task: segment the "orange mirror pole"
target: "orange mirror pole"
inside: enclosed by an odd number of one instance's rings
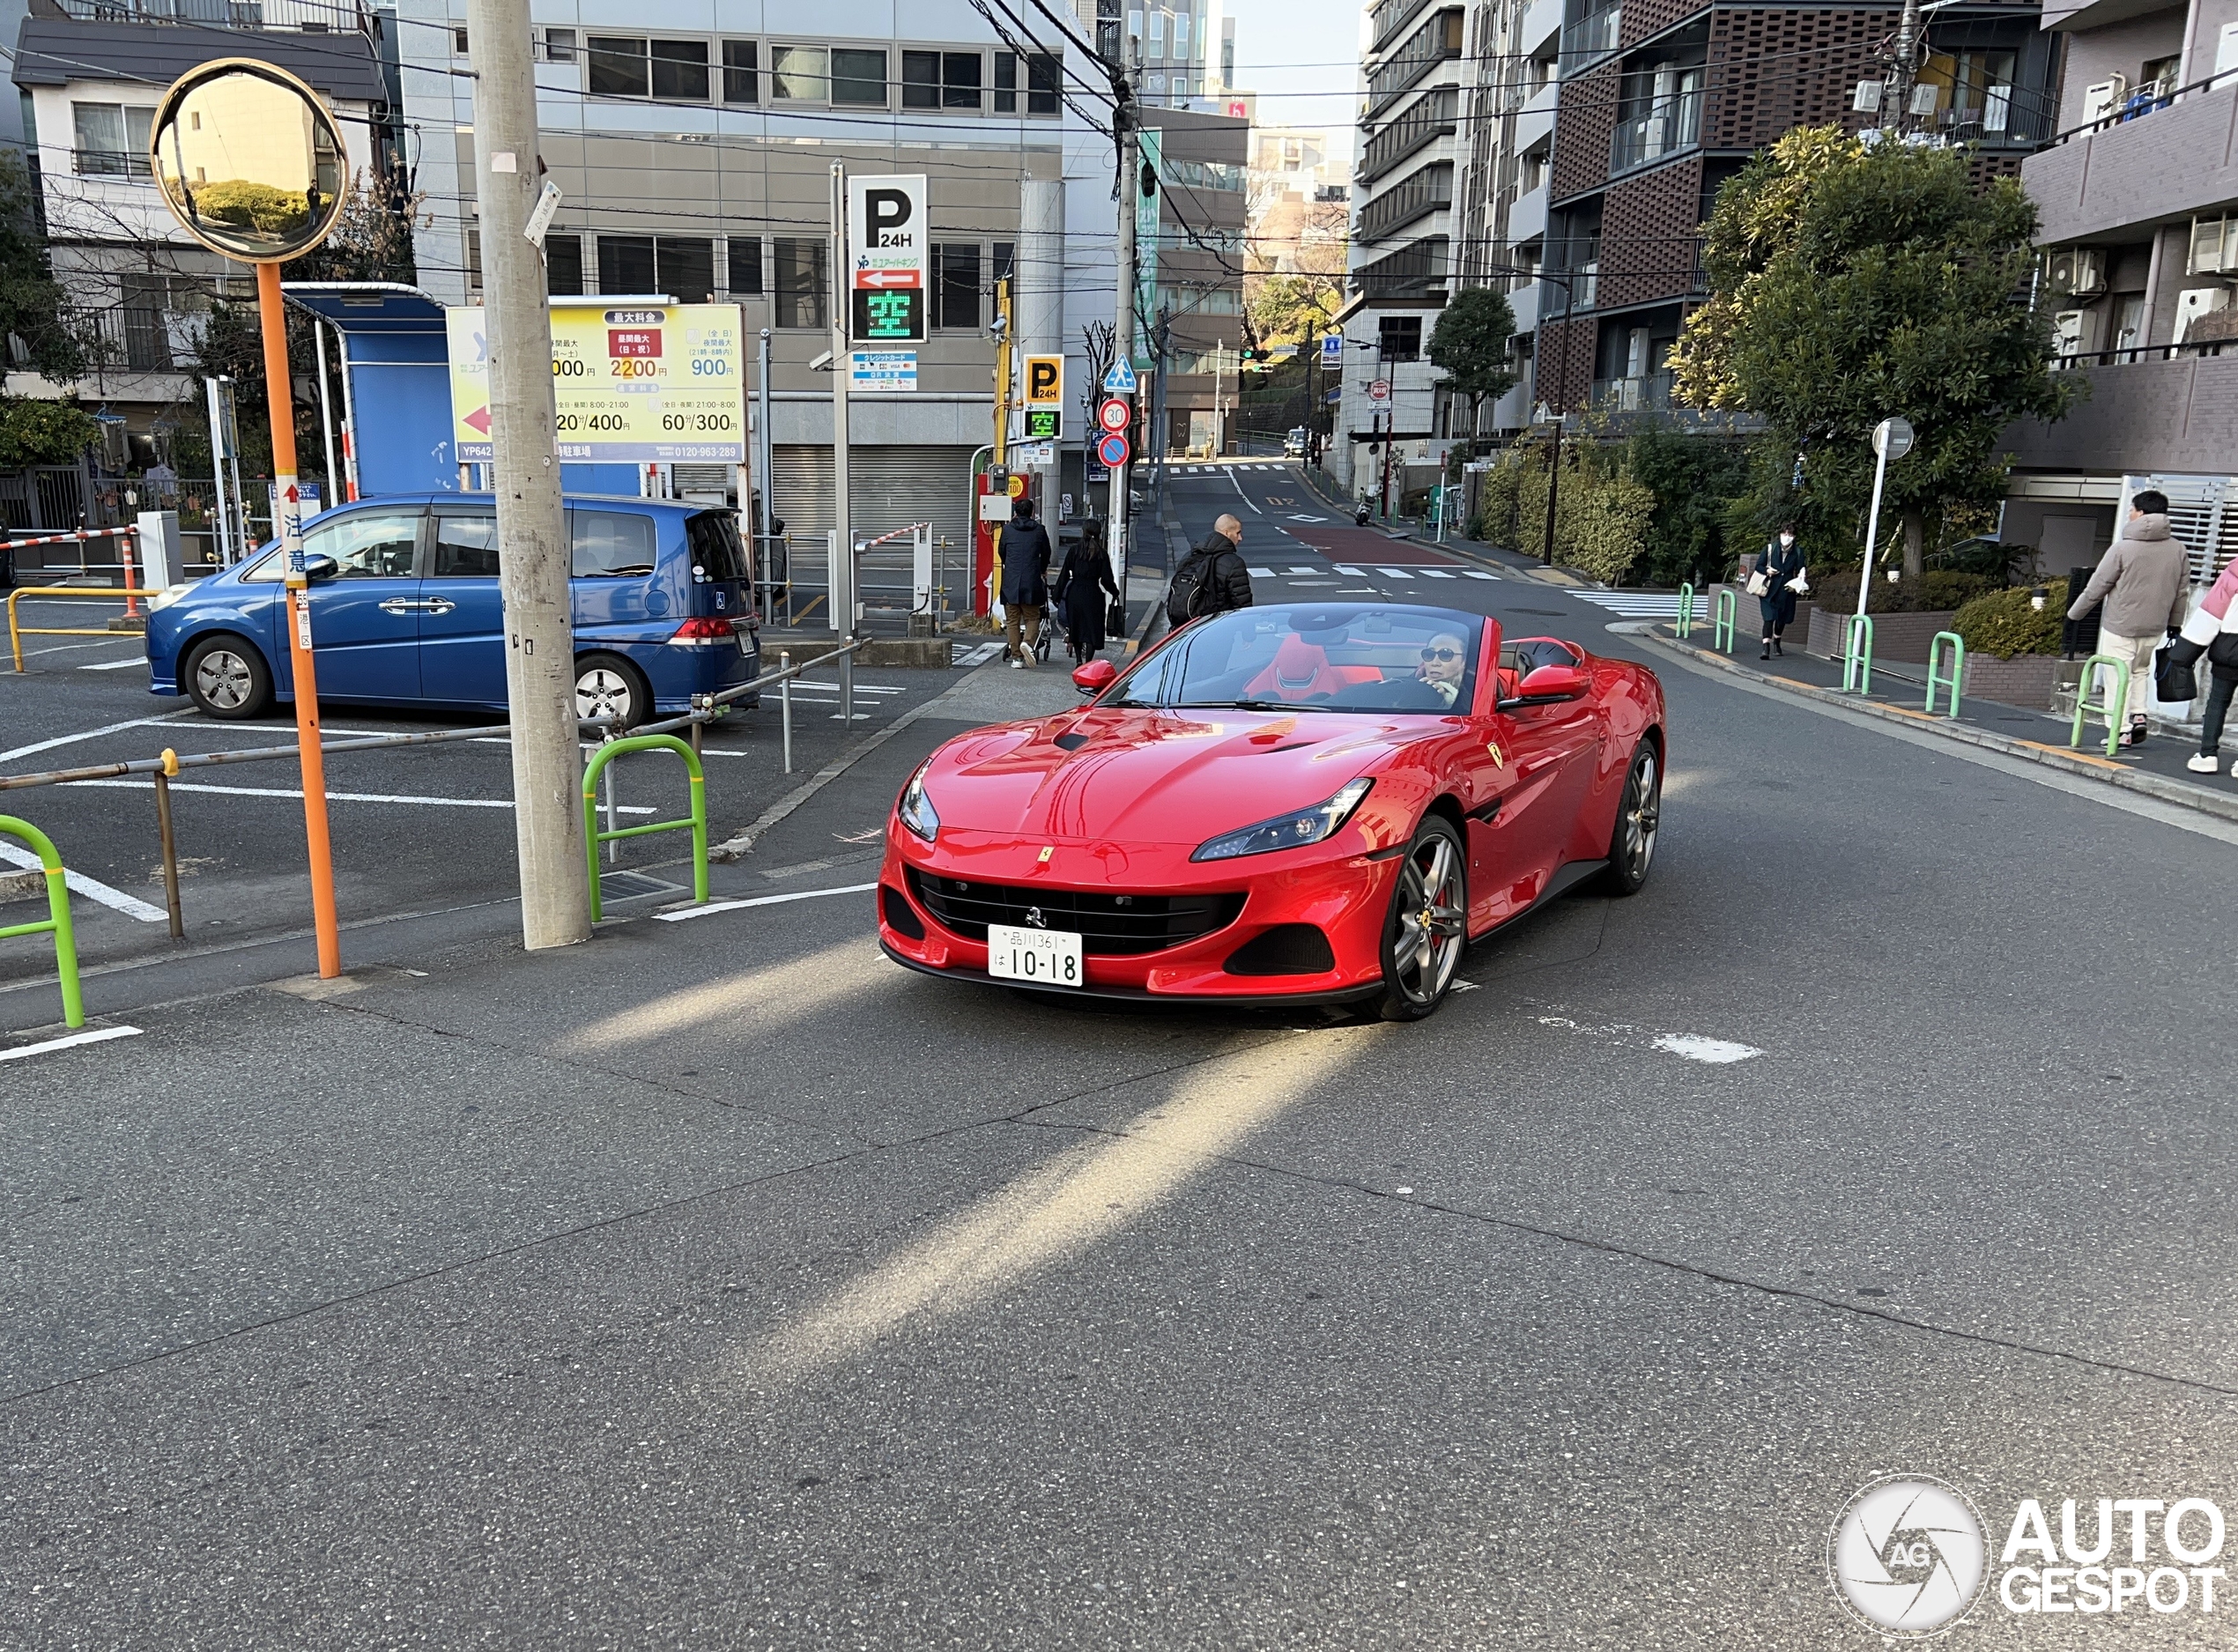
[[[279,263],[272,261],[256,263],[273,456],[274,536],[283,553],[287,616],[319,976],[330,980],[342,973],[313,648],[312,619],[302,552],[292,393]]]

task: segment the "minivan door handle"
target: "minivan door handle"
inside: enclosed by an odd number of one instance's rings
[[[446,615],[454,611],[458,604],[447,598],[437,597],[422,600],[419,606],[419,611],[436,615]]]
[[[383,601],[377,605],[382,611],[395,615],[416,613],[422,611],[423,605],[416,600],[398,597]]]

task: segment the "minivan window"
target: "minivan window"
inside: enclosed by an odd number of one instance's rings
[[[496,521],[493,515],[477,515],[459,516],[439,516],[433,572],[435,578],[496,578],[500,572]]]
[[[579,578],[641,576],[654,573],[656,559],[655,523],[649,515],[639,513],[576,509],[570,512],[573,550],[573,575]]]
[[[686,519],[686,541],[694,567],[709,581],[746,581],[750,576],[747,559],[734,515],[727,511],[706,511]]]
[[[330,556],[337,564],[336,579],[405,578],[414,576],[421,514],[418,510],[395,513],[374,512],[352,515],[313,528],[303,536],[305,554]]]

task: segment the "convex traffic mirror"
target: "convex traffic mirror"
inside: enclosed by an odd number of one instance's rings
[[[343,144],[333,117],[315,93],[298,78],[266,63],[239,58],[215,61],[190,71],[172,85],[157,110],[152,130],[152,172],[180,224],[202,244],[231,257],[250,262],[278,262],[295,258],[322,242],[339,219],[346,183]]]

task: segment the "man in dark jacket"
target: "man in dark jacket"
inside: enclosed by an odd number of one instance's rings
[[[1232,515],[1224,515],[1216,521],[1212,533],[1197,544],[1176,570],[1168,593],[1168,622],[1175,629],[1191,620],[1254,604],[1249,573],[1240,555],[1241,522]]]
[[[1002,572],[999,595],[1004,608],[1005,653],[1012,670],[1034,667],[1044,607],[1048,601],[1047,576],[1053,551],[1046,528],[1036,520],[1031,496],[1021,495],[1013,501],[1012,520],[1003,530],[1000,544]]]

